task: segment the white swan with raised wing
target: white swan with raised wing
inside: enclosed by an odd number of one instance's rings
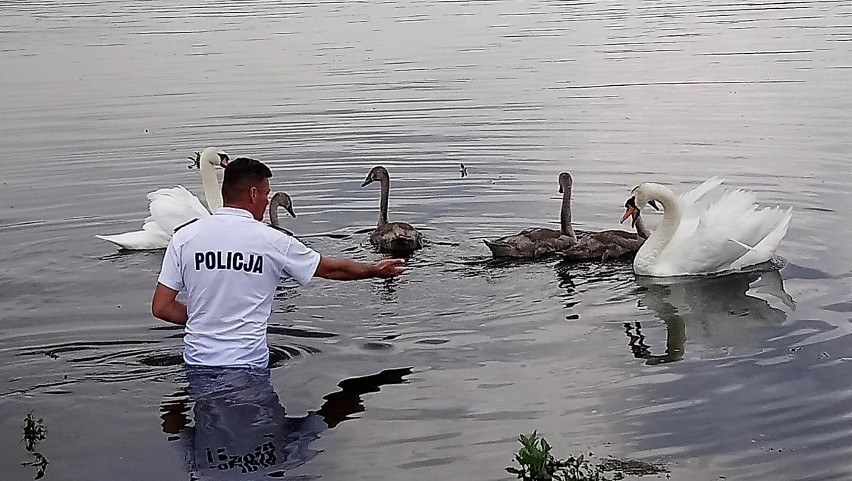
[[[228,155],[219,148],[209,147],[204,149],[196,159],[201,175],[206,200],[209,210],[201,202],[198,198],[181,185],[170,188],[162,188],[147,194],[150,215],[145,219],[142,230],[112,235],[96,235],[97,238],[110,242],[123,249],[134,250],[141,250],[165,248],[176,228],[197,218],[208,216],[223,205],[221,192],[215,169],[217,165],[225,168],[229,160]]]
[[[625,204],[626,210],[622,222],[632,215],[634,210],[643,208],[647,203],[656,209],[660,203],[664,212],[662,221],[638,251],[634,259],[634,272],[639,275],[662,277],[717,274],[736,271],[771,260],[777,247],[787,231],[792,215],[792,208],[758,207],[754,193],[739,189],[728,189],[722,186],[723,180],[714,176],[692,190],[679,196],[666,186],[648,182],[636,186]]]

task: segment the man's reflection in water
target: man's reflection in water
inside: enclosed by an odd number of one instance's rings
[[[187,390],[177,393],[172,400],[164,401],[161,407],[162,428],[173,440],[183,444],[186,465],[192,480],[221,479],[261,479],[269,476],[278,477],[312,459],[318,452],[310,449],[309,444],[328,428],[332,428],[353,414],[364,410],[360,396],[366,393],[379,391],[381,385],[405,383],[404,376],[411,374],[411,368],[387,370],[370,376],[346,379],[339,384],[341,390],[325,396],[325,402],[319,410],[300,417],[288,417],[271,383],[268,370],[198,367],[187,366],[185,370],[188,383]],[[194,423],[190,425],[187,414],[193,402]]]

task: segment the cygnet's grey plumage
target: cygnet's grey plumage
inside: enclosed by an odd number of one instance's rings
[[[571,209],[570,202],[573,180],[566,171],[559,174],[559,190],[563,195],[562,205],[560,218],[561,222],[561,229],[557,230],[546,228],[532,228],[526,229],[517,234],[503,237],[498,239],[484,241],[491,251],[494,257],[509,258],[523,258],[532,259],[547,256],[561,251],[576,243],[576,237],[571,224]]]
[[[635,254],[644,243],[649,233],[645,226],[638,209],[634,216],[636,233],[627,232],[622,230],[607,230],[595,232],[581,232],[576,243],[563,250],[559,253],[567,260],[598,260],[605,261]]]
[[[559,174],[559,190],[563,195],[561,214],[561,227],[560,231],[544,228],[535,228],[527,229],[515,235],[485,242],[491,250],[494,257],[524,258],[537,258],[549,255],[560,255],[569,260],[609,260],[635,253],[641,246],[649,234],[638,211],[634,216],[634,221],[637,232],[633,233],[617,230],[575,233],[572,224],[572,211],[571,198],[573,187],[573,179],[567,171]]]
[[[632,219],[633,225],[636,229],[636,233],[627,232],[622,230],[609,230],[590,232],[581,232],[576,243],[559,253],[568,261],[598,260],[604,261],[634,255],[644,243],[650,232],[645,226],[639,210],[635,209],[632,213]]]
[[[283,207],[293,218],[297,217],[293,209],[291,197],[286,192],[276,192],[270,200],[268,208],[270,222],[270,226],[286,233],[292,236],[292,232],[280,226],[278,211],[279,207]]]
[[[377,227],[370,235],[370,243],[381,251],[407,255],[423,246],[423,236],[419,231],[408,223],[400,222],[388,222],[387,216],[390,181],[388,172],[383,166],[376,166],[370,171],[362,185],[364,187],[375,181],[380,182],[381,188],[380,213]]]

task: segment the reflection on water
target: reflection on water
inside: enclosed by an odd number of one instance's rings
[[[196,367],[187,366],[185,370],[188,386],[161,403],[162,430],[182,448],[187,469],[193,479],[260,479],[268,476],[279,477],[314,458],[319,453],[308,446],[327,429],[333,428],[354,414],[364,411],[361,395],[378,391],[382,385],[406,383],[404,377],[412,372],[410,368],[386,370],[373,375],[347,379],[339,383],[340,390],[325,396],[325,402],[320,409],[299,417],[287,416],[286,411],[270,381],[269,370]],[[192,422],[187,415],[193,402]]]
[[[684,346],[686,339],[684,325],[682,322],[666,322],[666,345],[665,354],[661,355],[654,355],[651,351],[651,346],[645,343],[645,339],[640,321],[635,321],[631,323],[624,323],[623,325],[625,332],[629,339],[628,345],[634,357],[644,359],[648,365],[652,365],[678,361],[683,358]]]
[[[650,365],[679,361],[684,357],[686,343],[690,335],[695,339],[701,338],[713,345],[725,347],[744,343],[749,339],[748,330],[757,326],[780,325],[787,319],[787,312],[755,294],[764,294],[773,298],[791,310],[795,309],[795,302],[785,290],[780,272],[774,269],[763,271],[755,271],[712,278],[677,278],[667,279],[638,276],[637,283],[644,288],[639,304],[652,310],[666,325],[666,335],[665,350],[663,354],[654,354],[652,346],[647,345],[641,322],[624,323],[623,327],[629,339],[628,345],[636,358],[644,359]]]
[[[373,375],[345,379],[338,384],[341,389],[325,396],[325,402],[317,413],[322,417],[329,428],[333,428],[343,421],[351,418],[350,416],[365,410],[361,396],[368,393],[378,392],[383,385],[400,384],[407,382],[403,378],[411,373],[411,368],[400,368],[396,369],[385,370]]]

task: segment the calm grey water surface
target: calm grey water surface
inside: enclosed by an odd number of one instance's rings
[[[506,479],[517,434],[539,429],[561,454],[587,452],[666,463],[675,479],[839,480],[852,478],[852,302],[851,196],[852,10],[848,1],[611,0],[593,1],[232,2],[0,1],[0,143],[3,171],[0,199],[0,456],[5,480],[25,480],[37,475],[21,439],[23,419],[31,410],[49,429],[38,449],[49,461],[44,480],[189,479],[184,463],[188,433],[202,440],[204,411],[190,403],[180,357],[181,332],[151,318],[148,305],[163,253],[121,253],[92,236],[138,229],[147,212],[146,192],[180,183],[201,195],[199,172],[187,168],[186,156],[211,144],[271,164],[274,188],[291,193],[299,216],[287,225],[323,254],[376,260],[364,233],[377,219],[378,190],[358,187],[371,166],[384,164],[392,175],[391,216],[421,226],[432,245],[412,257],[408,274],[398,280],[337,283],[319,280],[302,289],[280,289],[269,332],[276,360],[270,382],[292,425],[304,427],[312,455],[295,455],[273,473],[309,479]],[[789,262],[780,272],[659,285],[635,278],[629,264],[490,263],[482,240],[558,221],[557,174],[565,169],[575,175],[574,220],[583,229],[614,228],[631,187],[643,180],[663,181],[679,192],[715,174],[757,193],[765,205],[793,205],[794,221],[778,252]],[[246,436],[239,415],[220,414],[214,427]],[[348,420],[311,425],[332,404]],[[249,480],[232,469],[207,473]],[[461,179],[458,163],[467,164],[470,175]]]

